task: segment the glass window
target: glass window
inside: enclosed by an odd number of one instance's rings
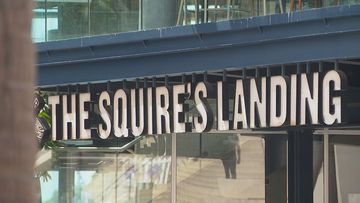
[[[74,38],[85,36],[89,36],[89,4],[88,0],[54,0],[52,1],[47,1],[47,11],[49,18],[47,22],[47,29],[48,41],[54,40]]]
[[[97,35],[115,33],[133,31],[139,29],[139,1],[129,0],[92,0],[90,3],[90,35]]]
[[[42,42],[46,41],[46,31],[45,33],[46,27],[46,12],[45,3],[43,2],[36,2],[35,7],[33,10],[32,26],[31,35],[32,33],[32,38],[34,42]]]
[[[141,0],[142,7],[141,8],[141,29],[145,29],[143,30],[149,29],[175,26],[177,21],[176,21],[178,17],[177,12],[181,11],[182,10],[178,10],[178,3],[181,1],[175,0]]]
[[[313,191],[314,203],[325,203],[324,200],[324,138],[322,134],[315,134],[313,137],[313,185],[314,189]]]
[[[267,15],[317,8],[332,6],[354,4],[360,3],[360,0],[318,0],[310,1],[280,0],[191,0],[50,0],[35,0],[36,4],[34,11],[32,35],[34,42],[39,42],[108,34],[177,26],[246,18],[256,16]]]
[[[360,155],[360,131],[351,131],[344,130],[338,135],[330,135],[329,152],[329,203],[340,202],[356,203],[360,202],[360,189],[359,185],[360,179],[359,170],[360,172],[360,162],[357,160]]]
[[[40,202],[47,203],[58,203],[59,201],[59,187],[58,189],[59,183],[59,175],[58,171],[53,171],[49,170],[51,171],[46,171],[46,175],[45,173],[43,174],[42,175],[39,180],[41,190],[40,191]]]
[[[233,133],[207,133],[205,134],[176,134],[177,150],[177,202],[244,202],[242,203],[253,202],[262,203],[269,202],[286,202],[286,135],[274,136],[272,140],[265,141],[263,135],[259,134]],[[272,154],[266,155],[267,151]],[[270,159],[272,162],[265,161]]]
[[[171,136],[167,135],[161,135],[144,138],[134,146],[124,151],[116,146],[123,146],[115,139],[106,141],[107,143],[96,141],[88,141],[91,145],[83,146],[78,144],[84,141],[67,141],[65,147],[59,147],[49,155],[49,151],[42,151],[39,155],[38,162],[42,159],[41,164],[37,165],[36,169],[41,187],[41,202],[46,203],[52,203],[56,202],[67,203],[89,203],[122,202],[171,202]]]

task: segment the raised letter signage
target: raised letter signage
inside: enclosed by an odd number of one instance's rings
[[[347,89],[347,79],[343,72],[336,70],[332,70],[324,73],[315,72],[311,73],[294,74],[286,76],[280,75],[265,77],[218,81],[177,84],[173,86],[158,86],[128,89],[119,88],[112,92],[107,91],[49,96],[48,101],[52,115],[52,140],[64,139],[89,139],[97,136],[102,139],[106,139],[110,137],[120,137],[147,135],[168,133],[205,132],[215,129],[219,131],[244,129],[249,128],[279,128],[299,126],[326,126],[340,124],[345,122],[346,101],[344,93]],[[93,103],[95,108],[88,108],[88,103]],[[97,128],[96,134],[91,128]]]

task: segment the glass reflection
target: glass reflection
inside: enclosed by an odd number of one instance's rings
[[[43,2],[37,2],[33,11],[32,26],[31,35],[34,42],[41,42],[46,41],[46,23],[45,18],[46,14],[45,3]]]
[[[248,136],[236,134],[209,133],[207,134],[177,134],[177,202],[256,202],[265,202],[265,168],[264,145],[263,138],[254,136]]]
[[[330,137],[329,156],[329,201],[330,203],[339,202],[344,202],[355,203],[360,202],[360,191],[359,187],[360,177],[359,173],[360,169],[360,162],[357,161],[360,154],[360,140],[358,131],[353,131],[351,135],[334,135]],[[344,134],[347,132],[344,130]]]
[[[228,139],[223,141],[223,145],[224,145],[226,149],[223,153],[221,159],[225,172],[225,178],[228,179],[236,179],[236,164],[240,164],[240,151],[239,140],[237,135],[232,135],[234,136],[229,136],[226,138]]]
[[[50,19],[47,22],[47,30],[46,30],[48,37],[48,41],[54,40],[74,38],[88,35],[88,31],[89,25],[88,27],[89,20],[88,16],[89,12],[88,0],[75,0],[71,1],[55,0],[47,1],[47,11],[49,11],[49,15]]]
[[[324,139],[322,134],[318,135],[314,135],[313,138],[313,188],[314,186],[313,193],[313,199],[314,203],[324,203],[324,143]]]
[[[67,203],[81,203],[130,202],[170,202],[171,194],[171,136],[167,135],[162,135],[149,138],[145,138],[130,148],[125,151],[119,150],[121,145],[114,138],[113,143],[105,143],[112,146],[106,147],[98,147],[91,142],[91,147],[78,146],[79,142],[73,141],[72,144],[68,143],[66,147],[62,147],[52,152],[50,156],[43,150],[39,155],[38,160],[43,160],[42,163],[37,165],[36,170],[40,175],[41,195],[41,202],[46,203],[52,203],[56,202]]]
[[[150,29],[157,28],[204,23],[266,15],[290,12],[309,9],[341,5],[358,4],[360,0],[322,0],[306,1],[284,0],[175,0],[35,0],[36,6],[33,11],[34,13],[32,29],[32,35],[34,42],[39,42],[66,39],[97,35],[117,33]]]
[[[90,35],[96,35],[107,34],[132,31],[138,30],[139,18],[139,1],[123,0],[93,0],[89,2],[90,4]]]

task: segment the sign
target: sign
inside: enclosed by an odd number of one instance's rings
[[[301,126],[324,125],[329,126],[346,122],[345,111],[345,99],[344,92],[347,88],[347,79],[342,71],[332,70],[325,73],[316,72],[308,74],[304,73],[287,76],[278,75],[276,76],[244,79],[237,80],[233,83],[218,81],[214,83],[204,82],[180,84],[172,86],[166,86],[130,89],[117,89],[113,91],[91,92],[73,94],[49,96],[48,101],[52,114],[52,139],[56,140],[101,138],[106,139],[110,137],[121,137],[160,134],[167,133],[206,132],[215,127],[218,131],[245,129],[266,128],[277,128],[293,126]],[[187,100],[192,100],[198,113],[190,119],[185,119],[190,107]],[[216,110],[210,109],[209,100],[216,100]],[[234,105],[229,105],[230,101]]]

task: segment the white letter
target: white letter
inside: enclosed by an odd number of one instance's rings
[[[165,129],[165,133],[171,133],[170,126],[170,115],[168,110],[169,108],[169,93],[168,89],[164,86],[162,87],[157,87],[156,90],[156,116],[157,134],[162,134],[162,117],[164,117]],[[164,104],[162,106],[161,102],[161,98],[165,99],[163,100]]]
[[[223,107],[227,105],[226,102],[224,105],[223,96],[224,98],[223,91],[223,83],[222,81],[218,81],[217,84],[217,126],[218,130],[229,130],[229,121],[223,119]],[[224,113],[228,113],[230,112],[226,112]],[[229,101],[224,101],[227,102]]]
[[[290,115],[290,124],[291,126],[295,126],[297,122],[297,76],[298,75],[295,74],[291,75],[291,91]]]
[[[152,88],[147,88],[147,118],[148,120],[147,125],[148,135],[153,135],[153,104],[152,102],[153,98]]]
[[[255,106],[257,106],[258,111],[259,115],[258,115],[260,123],[259,127],[266,127],[266,77],[261,78],[261,89],[262,97],[261,95],[261,100],[260,102],[259,94],[255,79],[251,79],[250,82],[250,126],[251,128],[255,128],[255,118],[256,114],[255,110]]]
[[[313,94],[311,97],[310,89],[307,78],[307,76],[304,72],[302,75],[301,73],[301,98],[300,103],[301,101],[300,110],[301,116],[300,120],[300,124],[302,125],[306,124],[306,104],[307,102],[309,108],[311,121],[311,124],[318,124],[318,94],[319,78],[319,74],[317,73],[313,73]]]
[[[68,135],[68,123],[71,123],[71,139],[76,139],[76,95],[74,94],[70,94],[72,95],[64,95],[62,96],[63,108],[63,140],[67,140],[69,136]],[[70,96],[71,96],[71,113],[68,113],[67,110],[67,97]]]
[[[107,91],[102,91],[99,97],[99,107],[100,115],[105,124],[106,128],[106,130],[104,130],[104,126],[101,122],[98,127],[99,135],[100,138],[105,139],[110,135],[111,129],[111,125],[110,116],[108,112],[105,108],[104,105],[109,106],[110,104],[110,97]]]
[[[120,89],[118,89],[115,93],[113,101],[114,101],[113,106],[113,122],[114,133],[116,137],[123,137],[121,136],[127,137],[129,133],[129,129],[127,127],[127,113],[128,115],[127,106],[127,96],[124,90]],[[121,127],[119,127],[119,109],[121,112]],[[119,105],[119,100],[120,98],[122,102],[122,106],[120,108]]]
[[[144,95],[143,88],[139,88],[141,89],[132,89],[131,92],[131,125],[132,133],[134,136],[138,136],[142,134],[144,130]],[[139,91],[139,97],[137,99],[136,97],[136,91]],[[138,127],[136,123],[137,119],[139,120],[139,125]],[[139,106],[136,105],[136,98],[138,101]],[[137,111],[139,111],[139,118],[137,118]]]
[[[177,133],[185,133],[186,131],[185,123],[179,121],[179,114],[184,113],[183,110],[184,110],[183,106],[183,102],[180,102],[179,104],[179,95],[181,95],[185,94],[185,85],[183,84],[179,85],[177,85],[173,86],[173,119],[174,132]]]
[[[287,111],[287,85],[285,80],[284,77],[280,76],[273,76],[272,78],[271,76],[270,93],[270,126],[273,127],[278,127],[284,124],[284,123],[286,119]],[[281,88],[280,89],[280,96],[281,94],[280,101],[279,101],[277,101],[277,87]],[[278,106],[280,107],[280,114],[278,117],[276,114],[277,110],[277,106]],[[277,105],[278,103],[279,102],[280,102],[279,105]]]
[[[89,114],[84,108],[84,103],[90,101],[90,93],[80,93],[79,96],[79,119],[80,125],[79,123],[80,131],[80,139],[90,139],[91,137],[91,130],[89,129],[85,129],[85,120],[89,118]]]
[[[57,127],[56,122],[57,122],[57,118],[56,105],[58,105],[60,102],[60,96],[49,96],[48,98],[48,102],[51,108],[51,112],[52,130],[52,140],[54,140],[55,141],[57,136],[56,131]]]
[[[233,128],[234,130],[239,129],[238,127],[238,123],[242,122],[242,128],[248,128],[248,125],[246,111],[244,94],[243,85],[243,81],[241,80],[237,80],[236,83],[234,110],[234,117],[233,122],[234,120]],[[239,104],[241,104],[241,113],[239,110]]]
[[[339,96],[333,97],[331,102],[330,104],[330,83],[333,82],[334,84],[334,89],[332,90],[341,90],[341,78],[338,72],[334,70],[330,70],[332,71],[327,72],[323,80],[323,119],[325,124],[330,125],[334,124],[335,122],[338,123],[342,123],[341,116],[342,111],[341,106],[341,96]],[[331,103],[334,106],[334,111],[332,115],[330,111],[330,107]]]
[[[207,98],[207,88],[204,82],[201,82],[196,85],[196,86],[194,94],[194,99],[196,107],[200,115],[201,116],[195,116],[194,119],[194,124],[196,132],[201,133],[207,130],[208,130],[211,126],[208,125],[212,125],[211,119],[209,115],[208,114],[206,104],[201,100]],[[202,97],[199,95],[202,94]]]

